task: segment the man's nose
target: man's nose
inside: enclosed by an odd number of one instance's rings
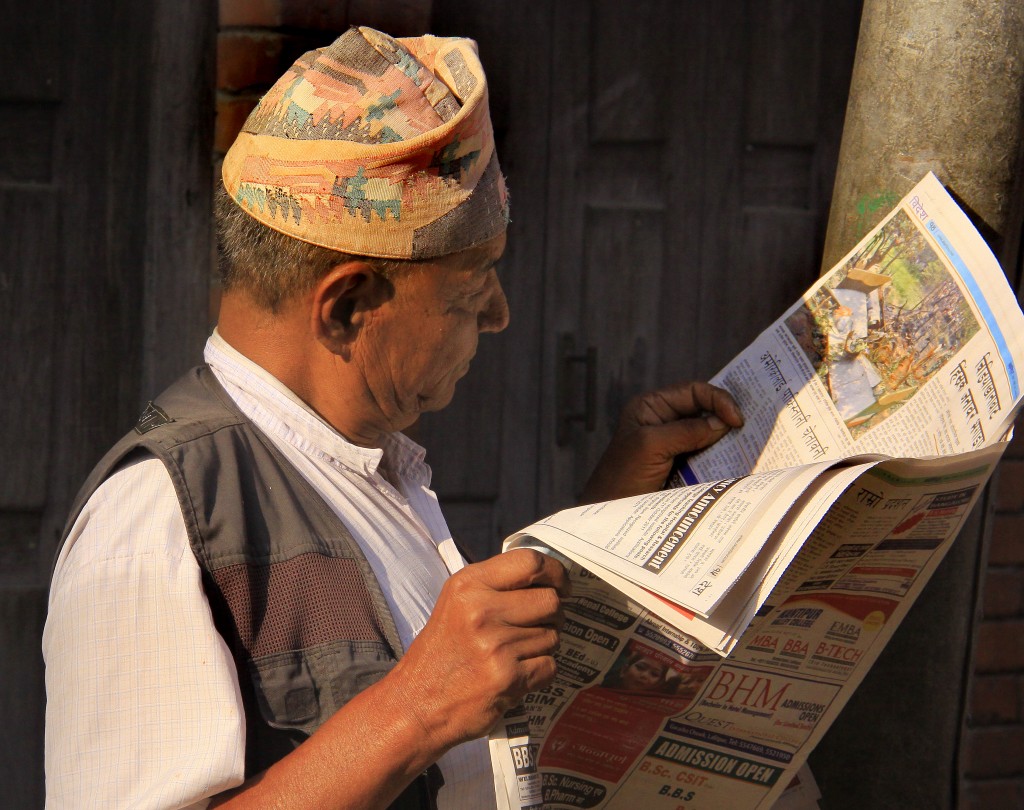
[[[490,332],[495,333],[504,330],[508,325],[510,317],[508,303],[502,287],[499,280],[495,279],[494,287],[485,307],[478,317],[478,328],[480,332]]]

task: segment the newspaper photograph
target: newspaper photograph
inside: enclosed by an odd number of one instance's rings
[[[972,450],[998,439],[1019,393],[1024,320],[995,258],[973,226],[932,173],[927,175],[883,222],[742,353],[711,380],[734,394],[747,423],[703,452],[688,459],[680,469],[681,481],[689,484],[864,453],[912,456],[946,455]]]

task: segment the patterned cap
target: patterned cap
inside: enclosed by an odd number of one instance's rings
[[[304,241],[353,254],[390,258],[432,259],[482,243],[504,231],[508,220],[507,194],[495,153],[485,76],[473,40],[429,36],[396,39],[366,27],[352,28],[328,47],[304,54],[273,86],[250,115],[223,163],[223,180],[228,193],[248,213],[271,228]]]

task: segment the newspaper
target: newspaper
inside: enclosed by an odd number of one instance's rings
[[[565,510],[508,537],[505,547],[538,546],[566,561],[574,590],[567,599],[555,682],[529,695],[495,727],[490,740],[498,808],[757,808],[814,806],[817,790],[803,763],[874,662],[953,542],[1004,450],[1021,398],[1017,369],[1024,358],[1024,319],[992,253],[933,175],[926,176],[862,242],[712,381],[730,390],[744,411],[746,426],[682,464],[663,492]]]

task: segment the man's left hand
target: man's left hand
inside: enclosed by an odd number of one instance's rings
[[[738,405],[728,391],[705,382],[689,382],[668,387],[634,397],[623,409],[617,428],[606,450],[584,488],[581,503],[590,503],[652,492],[662,488],[677,455],[694,452],[713,444],[730,430],[744,425]]]

